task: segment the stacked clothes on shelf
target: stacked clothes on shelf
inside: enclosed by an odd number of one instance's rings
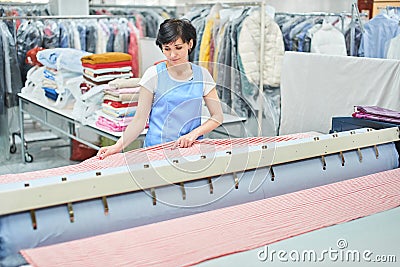
[[[130,54],[118,52],[108,52],[106,53],[94,54],[82,57],[81,59],[83,70],[84,84],[81,86],[87,88],[87,90],[96,85],[107,84],[111,81],[115,79],[122,78],[132,78],[132,57]]]
[[[56,101],[59,95],[56,90],[57,90],[57,84],[55,80],[55,78],[57,74],[57,70],[48,68],[45,68],[43,71],[44,79],[43,77],[42,86],[43,91],[44,89],[45,95],[46,97],[54,101]]]
[[[80,106],[75,105],[74,110],[82,110],[86,112],[79,112],[85,114],[82,119],[89,123],[90,119],[85,115],[97,115],[89,117],[94,118],[94,123],[99,127],[114,132],[120,132],[124,130],[134,115],[137,104],[139,88],[135,88],[139,79],[132,78],[132,55],[120,52],[108,52],[85,56],[80,59],[83,70],[83,80],[80,85],[80,89],[82,94]],[[123,83],[128,83],[128,87],[121,86],[118,82]],[[90,101],[95,98],[96,100],[101,97],[100,101]],[[114,83],[116,85],[109,85]]]
[[[80,63],[80,58],[91,53],[71,48],[55,48],[53,49],[38,49],[36,55],[36,59],[43,67],[39,70],[42,71],[42,78],[39,85],[43,90],[44,99],[48,101],[48,103],[60,108],[64,108],[69,99],[73,99],[73,97],[70,81],[82,76],[82,67]]]
[[[108,82],[108,88],[104,89],[102,108],[96,112],[97,116],[96,126],[115,132],[123,132],[134,117],[138,103],[140,87],[139,82],[141,78],[119,78]]]

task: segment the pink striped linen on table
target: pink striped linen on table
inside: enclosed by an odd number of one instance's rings
[[[400,169],[395,169],[323,186],[313,188],[271,198],[189,216],[121,231],[50,246],[20,251],[26,260],[33,266],[188,266],[218,257],[252,249],[315,230],[360,218],[400,206]]]
[[[133,150],[125,153],[121,153],[110,156],[103,160],[99,160],[96,156],[89,159],[78,164],[44,170],[22,173],[0,175],[0,184],[5,183],[11,183],[27,181],[42,178],[57,176],[67,176],[73,174],[99,170],[133,164],[147,163],[153,160],[162,160],[168,158],[195,155],[201,153],[211,153],[217,151],[223,151],[227,149],[238,148],[249,146],[255,146],[267,143],[278,142],[310,137],[310,134],[304,133],[290,135],[273,137],[253,137],[245,138],[223,139],[205,139],[197,141],[192,147],[188,148],[172,150],[173,142],[150,147]]]

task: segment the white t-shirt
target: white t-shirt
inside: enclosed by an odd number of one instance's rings
[[[148,68],[143,75],[139,83],[140,85],[148,90],[153,93],[155,92],[157,86],[158,80],[157,70],[155,65]],[[203,96],[206,96],[214,87],[215,89],[216,84],[214,80],[208,70],[203,67],[200,67],[202,72],[204,86],[203,91]],[[170,76],[171,79],[178,81],[183,81],[181,80],[177,80],[173,78]],[[191,77],[185,81],[188,81],[193,78]]]

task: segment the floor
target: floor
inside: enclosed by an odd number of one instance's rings
[[[31,163],[24,162],[21,155],[21,142],[18,136],[16,139],[16,152],[0,156],[0,175],[7,174],[12,174],[47,169],[80,163],[77,161],[70,161],[70,147],[65,146],[69,144],[69,141],[65,139],[61,139],[49,140],[48,138],[55,136],[47,129],[45,129],[39,125],[32,122],[25,123],[25,129],[28,139],[35,142],[28,142],[27,146],[29,153],[34,159]],[[63,146],[65,147],[56,147],[57,146]]]

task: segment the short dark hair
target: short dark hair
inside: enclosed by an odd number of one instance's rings
[[[189,43],[193,39],[193,44],[192,49],[189,50],[189,55],[193,51],[196,45],[196,30],[189,20],[185,19],[178,19],[172,18],[174,19],[166,19],[160,26],[157,36],[156,43],[162,51],[162,45],[168,44],[175,41],[180,38],[181,38],[184,43]]]

